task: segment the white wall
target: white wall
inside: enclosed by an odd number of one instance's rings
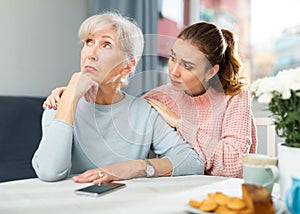
[[[87,16],[87,1],[83,0],[0,0],[0,95],[42,96],[47,96],[54,87],[67,84],[72,73],[79,70],[79,66],[80,46],[77,35],[78,29],[81,23]]]

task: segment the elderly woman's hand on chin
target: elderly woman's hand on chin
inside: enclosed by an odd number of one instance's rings
[[[95,101],[98,89],[98,83],[96,83],[88,73],[79,72],[73,74],[71,79],[63,95],[65,94],[69,94],[73,96],[76,100],[76,98],[79,99],[84,96],[87,101],[92,102],[90,101]]]
[[[95,184],[106,182],[130,179],[136,177],[145,176],[144,165],[144,161],[140,160],[130,160],[132,161],[121,162],[123,163],[116,164],[109,166],[102,166],[104,167],[88,170],[83,173],[73,177],[74,182],[79,183],[83,183],[92,182]]]
[[[67,87],[64,86],[62,87],[55,88],[43,103],[43,109],[47,108],[56,110],[57,109],[57,105],[59,105],[61,98],[63,94],[67,89],[68,87],[73,89],[75,85],[75,90],[73,90],[73,94],[78,94],[78,99],[84,96],[87,102],[95,102],[96,97],[98,90],[98,83],[92,80],[92,78],[87,74],[83,74],[80,72],[73,74],[71,79]],[[83,81],[79,80],[82,79]]]

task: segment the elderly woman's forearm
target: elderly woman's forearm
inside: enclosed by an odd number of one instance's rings
[[[65,123],[61,121],[53,121],[49,127],[43,128],[43,136],[40,143],[38,150],[36,151],[32,160],[32,165],[37,175],[41,180],[48,181],[56,181],[65,178],[68,174],[71,168],[71,156],[72,140],[73,132],[72,127]],[[55,154],[55,156],[52,155]]]

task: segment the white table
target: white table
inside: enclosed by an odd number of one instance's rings
[[[237,195],[241,195],[241,187],[242,179],[196,175],[192,176],[169,177],[153,178],[141,178],[121,182],[126,183],[126,187],[108,194],[98,197],[75,195],[74,190],[91,184],[78,184],[69,179],[58,182],[43,182],[37,179],[29,179],[3,183],[0,183],[0,214],[36,214],[45,214],[49,213],[53,214],[66,213],[78,214],[121,213],[126,213],[130,214],[137,213],[173,213],[182,214],[187,213],[187,204],[190,199],[196,199],[204,195],[209,192],[221,191],[228,194]]]

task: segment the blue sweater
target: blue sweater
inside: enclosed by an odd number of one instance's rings
[[[115,104],[109,105],[99,105],[87,102],[82,98],[79,102],[77,108],[73,126],[62,121],[54,119],[56,111],[48,109],[44,111],[42,122],[43,135],[39,146],[31,162],[36,173],[41,180],[50,181],[56,181],[64,178],[71,174],[81,173],[89,169],[93,169],[101,166],[114,164],[130,160],[147,158],[150,149],[161,156],[169,159],[173,166],[173,171],[172,175],[203,174],[204,170],[204,163],[190,145],[183,140],[158,114],[144,99],[134,97],[126,94],[125,98],[121,101]]]

